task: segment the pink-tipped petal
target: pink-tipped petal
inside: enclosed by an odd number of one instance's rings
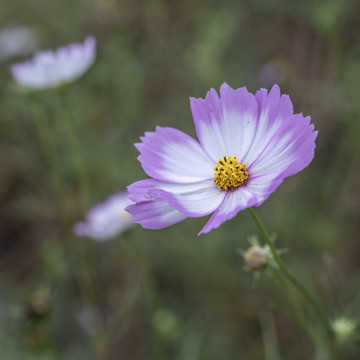
[[[219,227],[222,223],[235,217],[238,212],[244,209],[252,206],[256,204],[257,200],[256,196],[244,188],[239,188],[232,191],[228,191],[223,201],[219,207],[214,213],[210,219],[200,232],[198,235],[205,233],[207,233],[213,229]]]
[[[156,179],[171,183],[189,183],[204,180],[213,177],[213,170],[214,164],[208,156],[203,150],[198,142],[191,137],[176,129],[157,127],[155,132],[148,132],[141,138],[142,142],[134,145],[141,153],[138,158],[141,163],[144,170],[148,175]]]
[[[218,208],[222,202],[226,194],[226,192],[220,190],[213,184],[212,180],[207,180],[194,184],[193,188],[182,192],[173,192],[160,189],[154,189],[149,191],[148,193],[154,200],[167,202],[172,207],[177,209],[184,214],[190,217],[201,217],[210,214]]]
[[[160,229],[168,227],[182,221],[188,217],[175,209],[170,207],[167,203],[163,202],[149,201],[141,202],[129,206],[125,209],[132,215],[132,221],[139,224],[146,229]]]
[[[275,172],[279,174],[288,169],[284,177],[293,175],[303,169],[310,163],[314,156],[315,142],[317,131],[314,132],[314,127],[310,122],[310,117],[304,117],[300,114],[289,117],[284,120],[263,151],[253,163],[249,164],[249,170],[253,176],[260,176]]]
[[[293,107],[288,95],[281,95],[279,87],[275,84],[269,93],[265,88],[258,91],[255,96],[259,108],[257,125],[254,136],[251,139],[251,144],[244,158],[244,162],[249,165],[262,153],[270,140],[281,125],[288,117],[293,115]]]
[[[154,196],[152,190],[158,189],[163,190],[176,194],[189,194],[200,191],[205,187],[206,188],[210,187],[213,188],[214,186],[211,181],[208,180],[199,182],[178,184],[179,183],[173,183],[165,182],[153,179],[144,179],[136,182],[128,186],[129,196],[130,199],[136,202],[152,200]]]
[[[173,208],[177,209],[188,216],[195,217],[200,217],[209,214],[218,208],[226,194],[225,192],[219,190],[211,179],[187,184],[171,184],[152,179],[148,179],[136,182],[129,186],[128,190],[130,194],[129,198],[135,202],[150,201],[148,200],[155,201],[166,202]]]
[[[191,108],[198,138],[203,147],[215,162],[224,155],[238,156],[239,161],[242,161],[250,146],[256,130],[258,114],[258,106],[253,94],[249,93],[245,87],[234,90],[224,82],[220,89],[220,98],[214,89],[211,89],[206,96],[205,100],[201,99],[191,98]]]

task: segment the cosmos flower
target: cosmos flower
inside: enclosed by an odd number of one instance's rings
[[[40,90],[54,88],[74,81],[83,75],[90,67],[94,61],[96,54],[96,39],[92,36],[88,36],[83,43],[73,44],[59,48],[55,51],[48,50],[36,52],[33,58],[22,63],[16,64],[11,67],[11,72],[15,81],[21,86],[26,88]]]
[[[128,199],[128,192],[121,192],[113,195],[102,203],[96,205],[89,210],[86,216],[86,220],[83,222],[78,222],[74,225],[73,230],[76,235],[83,237],[89,237],[100,241],[109,240],[132,226],[131,215],[124,209],[133,202]]]
[[[135,182],[127,188],[134,203],[125,209],[133,215],[133,222],[141,224],[144,228],[161,229],[181,221],[188,217],[201,217],[214,213],[199,234],[206,233],[232,218],[240,211],[249,207],[261,205],[282,182],[285,178],[297,173],[306,167],[313,158],[317,133],[310,121],[310,117],[294,113],[289,96],[280,94],[279,86],[274,85],[270,92],[263,88],[254,95],[245,88],[233,89],[225,83],[220,87],[220,98],[214,88],[209,91],[205,99],[190,98],[191,109],[199,142],[179,130],[168,127],[157,127],[155,132],[146,132],[141,143],[134,144],[140,153],[139,160],[145,172],[152,178]]]

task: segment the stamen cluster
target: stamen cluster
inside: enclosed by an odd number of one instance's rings
[[[228,158],[224,154],[223,158],[218,160],[217,164],[214,168],[215,172],[214,182],[220,190],[228,190],[236,188],[245,184],[248,178],[249,174],[246,167],[246,164],[242,164],[238,161],[236,156],[232,156],[228,155]]]

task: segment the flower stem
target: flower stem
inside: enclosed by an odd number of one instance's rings
[[[89,197],[90,192],[89,189],[89,180],[87,171],[84,160],[82,154],[80,145],[74,124],[74,120],[67,108],[64,104],[63,94],[55,91],[55,97],[58,103],[59,111],[62,116],[61,122],[62,122],[64,126],[64,130],[68,139],[70,149],[72,153],[74,165],[75,170],[81,197],[80,201],[81,207],[81,211],[84,212],[90,204]]]
[[[298,323],[304,330],[314,342],[318,344],[325,345],[324,340],[316,331],[311,325],[307,323],[303,312],[300,305],[298,298],[289,284],[280,274],[277,270],[273,269],[271,273],[278,282],[283,288],[287,294],[290,303],[294,312],[295,318]]]
[[[45,113],[43,108],[36,103],[31,104],[31,109],[33,120],[35,124],[41,144],[43,153],[46,158],[47,164],[50,170],[49,172],[56,192],[57,200],[60,200],[65,192],[63,185],[60,178],[57,175],[58,168],[59,164],[59,157],[56,150],[53,139],[52,130]]]
[[[84,248],[81,243],[75,240],[70,230],[70,224],[73,220],[66,199],[67,199],[69,190],[62,179],[60,170],[61,166],[61,157],[56,148],[55,140],[56,134],[53,129],[43,106],[38,104],[39,100],[30,98],[31,109],[32,115],[44,155],[55,189],[58,202],[58,209],[61,209],[59,217],[61,217],[66,229],[63,235],[65,241],[61,242],[64,247],[64,251],[68,254],[74,278],[78,286],[81,299],[84,304],[92,303],[96,303],[98,291],[95,287],[92,270],[89,260],[89,249]],[[88,206],[87,200],[88,188],[87,173],[81,155],[80,148],[70,114],[66,113],[64,108],[62,107],[60,99],[57,99],[59,110],[62,115],[62,125],[64,125],[66,133],[74,158],[74,164],[76,169],[78,184],[82,192],[82,207]],[[110,345],[104,322],[101,316],[97,313],[96,324],[100,334],[91,338],[100,358],[104,360],[109,358]]]
[[[282,273],[293,286],[304,296],[311,305],[315,312],[325,329],[328,338],[331,342],[333,339],[333,332],[330,325],[328,321],[322,312],[317,302],[307,289],[304,286],[289,270],[278,254],[274,245],[268,233],[263,224],[259,218],[256,214],[253,208],[249,208],[248,210],[263,236],[265,241],[269,247],[274,258]]]
[[[281,360],[280,354],[277,336],[276,335],[276,331],[275,327],[274,320],[270,311],[263,311],[259,316],[260,324],[262,332],[264,350],[265,354],[265,360]]]

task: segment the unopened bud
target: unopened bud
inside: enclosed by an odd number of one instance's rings
[[[175,328],[177,324],[177,320],[174,313],[168,310],[163,309],[159,309],[155,314],[153,320],[153,324],[158,331],[163,333],[167,333]]]
[[[267,265],[268,261],[268,255],[267,250],[257,245],[255,245],[253,246],[247,250],[244,256],[245,263],[248,268],[252,270],[259,270],[263,268]]]
[[[48,293],[44,290],[38,290],[31,294],[31,295],[26,304],[26,309],[29,316],[34,317],[41,317],[47,315],[49,311],[49,302]]]

